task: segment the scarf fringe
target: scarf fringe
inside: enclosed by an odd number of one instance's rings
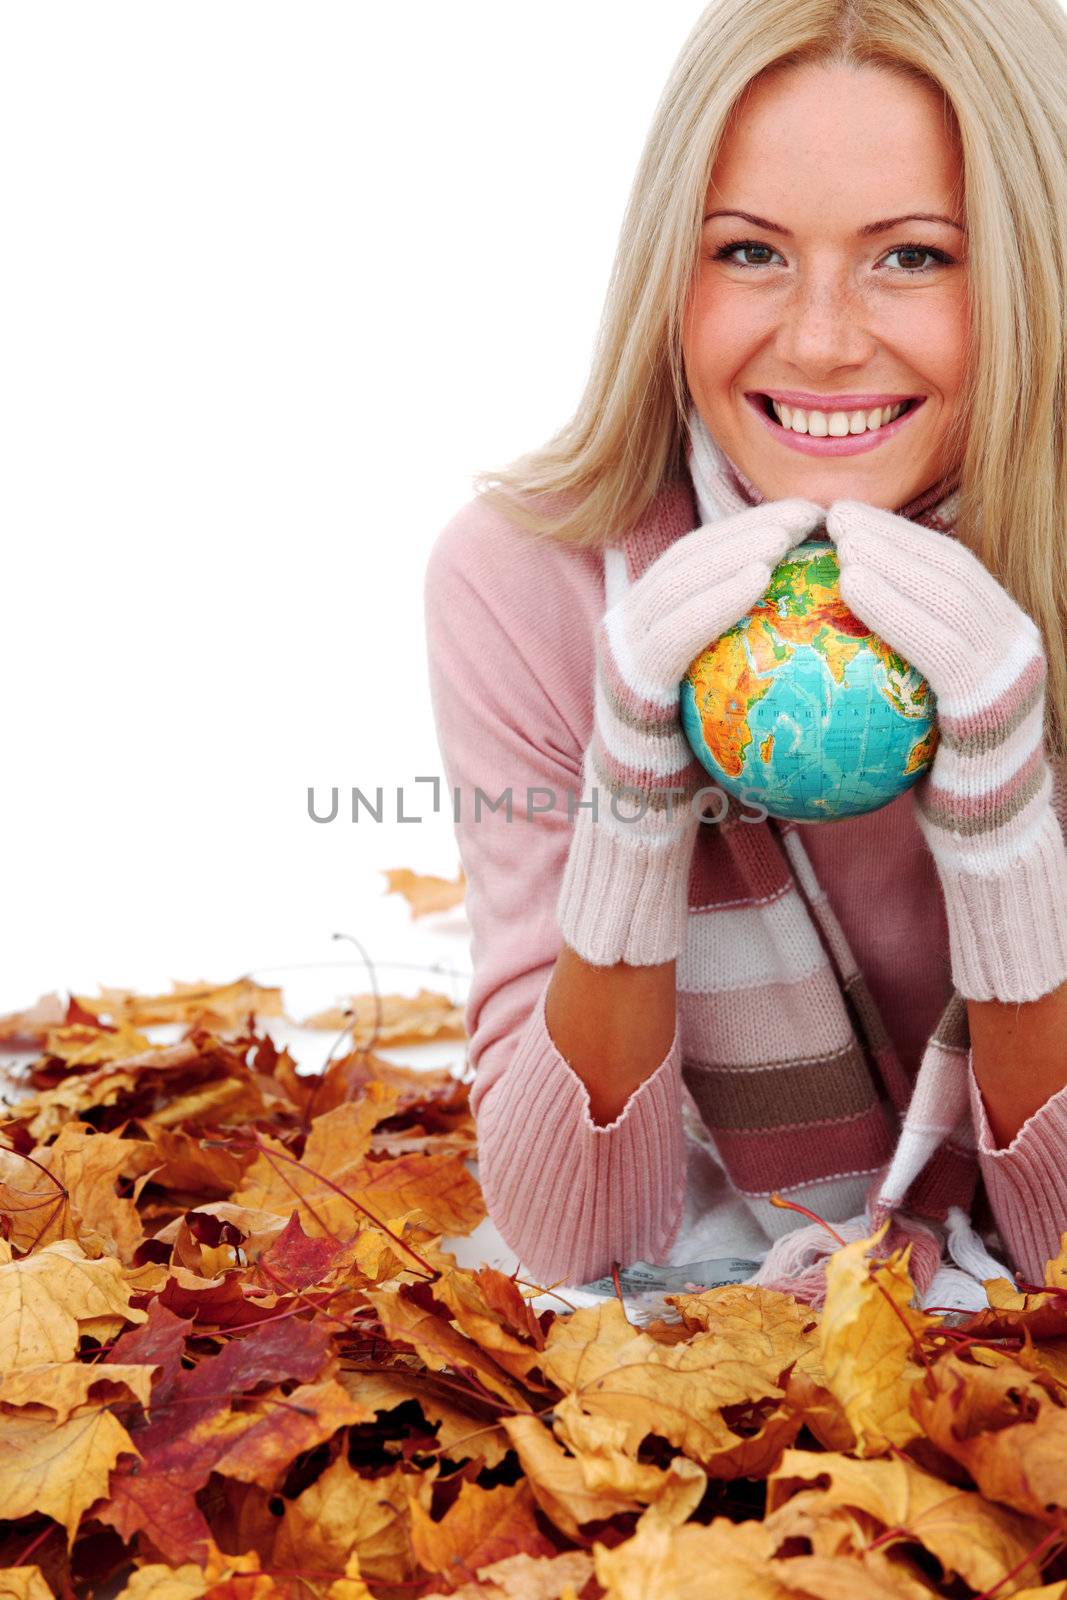
[[[983,1310],[990,1304],[983,1284],[990,1279],[1013,1279],[1010,1270],[989,1252],[961,1206],[950,1207],[944,1228],[905,1214],[889,1214],[890,1227],[877,1248],[880,1259],[911,1244],[908,1267],[919,1305],[938,1304],[961,1310]],[[748,1284],[788,1294],[818,1310],[824,1307],[826,1295],[826,1263],[840,1246],[825,1226],[815,1223],[795,1229],[775,1241],[757,1271],[744,1281]],[[864,1212],[833,1226],[845,1245],[871,1235],[881,1223]],[[946,1251],[955,1267],[942,1259]]]

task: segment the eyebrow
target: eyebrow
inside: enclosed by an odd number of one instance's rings
[[[943,215],[932,213],[912,213],[866,224],[857,230],[858,236],[864,237],[882,233],[907,221],[939,222],[957,229],[961,232],[967,232],[962,225]],[[792,230],[745,211],[716,210],[707,213],[703,219],[704,223],[716,217],[737,217],[759,228],[790,238],[794,237]]]

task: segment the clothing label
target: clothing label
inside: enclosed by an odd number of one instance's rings
[[[618,1271],[621,1292],[633,1294],[649,1292],[670,1293],[699,1292],[704,1289],[744,1281],[759,1269],[759,1261],[731,1257],[709,1259],[676,1265],[656,1266],[640,1260]],[[613,1278],[609,1275],[579,1286],[582,1291],[605,1296],[615,1296],[616,1290]]]

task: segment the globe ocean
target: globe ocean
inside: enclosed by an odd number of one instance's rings
[[[837,820],[880,809],[917,781],[930,765],[937,746],[936,699],[926,679],[847,608],[839,591],[840,568],[836,548],[826,536],[813,536],[791,550],[775,570],[766,593],[752,610],[693,660],[681,684],[681,722],[695,755],[721,789],[751,804],[761,803],[772,816],[795,821]]]

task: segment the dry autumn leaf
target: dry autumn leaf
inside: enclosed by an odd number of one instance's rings
[[[451,1248],[487,1215],[467,1158],[477,1150],[466,1085],[450,1073],[388,1064],[364,1044],[462,1035],[462,1022],[444,996],[358,998],[353,1048],[305,1074],[254,1020],[272,1013],[271,993],[241,981],[142,998],[123,990],[32,1009],[8,1031],[39,1029],[24,1096],[11,1107],[0,1152],[0,1484],[5,1512],[0,1591],[17,1600],[102,1593],[131,1600],[684,1600],[709,1593],[769,1600],[1067,1600],[1067,1254],[1048,1264],[1041,1287],[989,1282],[990,1309],[965,1318],[915,1310],[906,1254],[878,1258],[879,1234],[831,1257],[824,1310],[744,1284],[667,1297],[658,1320],[636,1327],[617,1297],[573,1312],[495,1265],[460,1266]],[[163,1046],[140,1032],[158,1020],[186,1024],[185,1038]]]
[[[385,869],[384,874],[387,880],[387,893],[402,895],[408,902],[413,918],[451,909],[464,901],[466,890],[465,876],[461,867],[454,881],[431,875],[415,874],[409,869]]]
[[[172,994],[144,996],[119,988],[102,987],[98,997],[76,996],[77,1003],[87,1012],[101,1020],[138,1027],[174,1023],[197,1025],[218,1031],[243,1027],[250,1015],[260,1018],[284,1016],[281,988],[261,986],[248,976],[227,984],[174,982]]]
[[[446,996],[421,988],[417,996],[360,994],[337,1006],[305,1019],[301,1026],[335,1032],[350,1030],[353,1048],[365,1049],[373,1045],[395,1047],[399,1045],[465,1039],[464,1011]]]

